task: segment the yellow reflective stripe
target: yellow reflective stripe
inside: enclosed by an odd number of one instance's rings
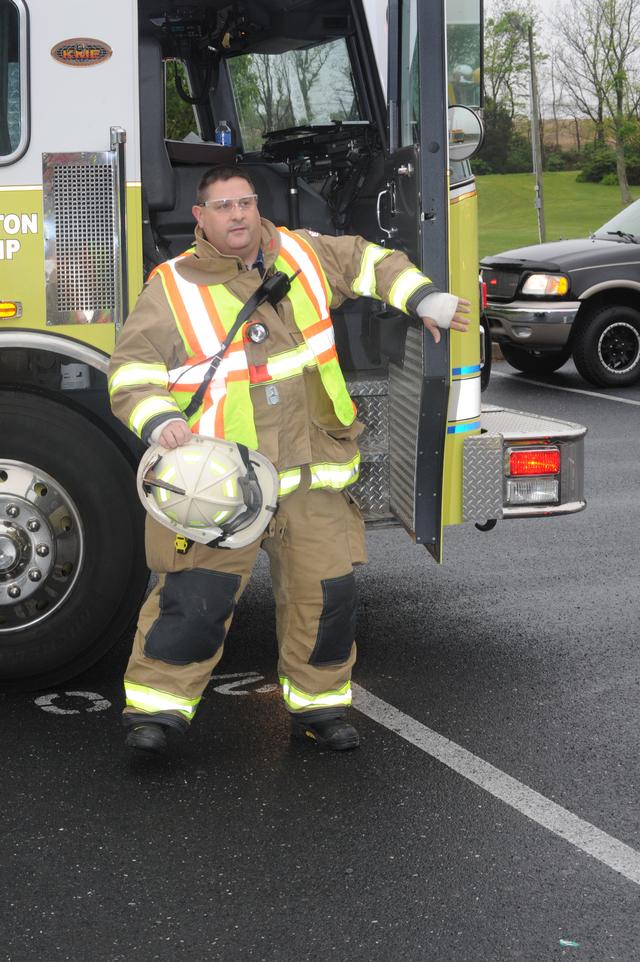
[[[340,490],[356,481],[359,475],[360,455],[359,453],[348,463],[319,463],[310,465],[311,475],[310,489],[325,488]]]
[[[125,679],[126,706],[148,712],[157,712],[175,710],[179,711],[186,715],[189,719],[192,718],[201,699],[187,699],[148,687],[131,683]]]
[[[297,374],[301,374],[304,366],[318,366],[314,353],[307,343],[300,345],[296,348],[278,355],[272,357],[267,360],[267,370],[272,380],[282,379]]]
[[[411,295],[422,286],[432,283],[423,273],[416,268],[411,267],[402,272],[395,280],[388,294],[387,301],[399,310],[406,311],[407,302]]]
[[[338,689],[316,694],[309,694],[296,687],[285,677],[280,677],[284,701],[293,710],[302,710],[310,708],[318,708],[342,706],[346,707],[352,704],[352,694],[350,680]]]
[[[151,385],[159,385],[166,388],[168,384],[168,373],[166,367],[161,364],[151,364],[129,363],[121,366],[115,371],[109,380],[108,388],[110,396],[125,387]]]
[[[159,414],[166,413],[174,413],[180,417],[180,408],[174,399],[166,397],[154,396],[142,400],[133,410],[129,419],[129,428],[137,435],[141,437],[145,424],[153,417]]]
[[[279,473],[279,484],[278,497],[282,497],[289,494],[299,486],[301,479],[301,473],[300,469],[290,469],[292,470],[284,471]]]
[[[391,253],[391,249],[386,249],[373,244],[370,244],[365,247],[362,258],[360,272],[353,282],[352,289],[356,294],[363,296],[375,297],[379,299],[377,292],[375,270],[376,265],[383,259]]]

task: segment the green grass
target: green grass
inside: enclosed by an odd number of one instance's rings
[[[539,243],[536,211],[534,207],[534,174],[480,175],[477,180],[479,202],[479,249],[481,257],[506,250]],[[576,182],[576,172],[545,173],[543,184],[547,241],[585,236],[603,224],[622,208],[619,187]],[[631,188],[634,198],[640,196],[640,188]]]

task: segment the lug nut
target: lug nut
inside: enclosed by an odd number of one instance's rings
[[[49,553],[49,547],[45,544],[39,544],[36,548],[36,554],[41,557],[46,557]]]
[[[9,517],[14,518],[18,517],[20,510],[18,506],[14,504],[9,504],[6,509],[6,513]]]
[[[37,532],[41,527],[40,523],[37,519],[33,518],[27,522],[27,527],[29,531],[33,532]]]
[[[40,569],[34,568],[29,570],[28,577],[33,582],[37,582],[41,580],[42,576]]]
[[[15,599],[19,598],[21,594],[21,590],[18,585],[13,584],[8,589],[8,594],[10,598]]]

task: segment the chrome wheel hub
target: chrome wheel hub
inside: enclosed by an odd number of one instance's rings
[[[79,514],[72,499],[60,483],[36,467],[18,461],[0,461],[0,634],[25,629],[51,615],[68,597],[80,572],[84,554],[84,534]]]

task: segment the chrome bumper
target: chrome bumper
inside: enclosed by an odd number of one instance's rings
[[[568,340],[572,324],[580,306],[580,301],[562,303],[532,302],[520,300],[505,304],[488,303],[485,312],[490,328],[492,338],[498,342],[507,341],[525,348],[529,345],[533,348],[563,348]]]
[[[587,429],[582,425],[483,404],[481,418],[482,434],[466,438],[464,443],[463,462],[463,516],[465,521],[483,522],[490,519],[538,517],[575,513],[585,508],[584,489],[584,437]],[[557,445],[561,453],[561,466],[559,480],[559,501],[554,503],[511,506],[507,502],[505,463],[507,449],[513,444],[540,442]]]

